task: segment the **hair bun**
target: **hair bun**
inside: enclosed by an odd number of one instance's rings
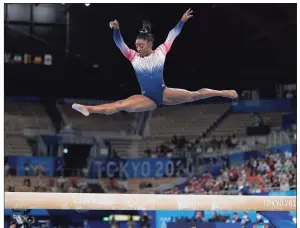
[[[151,23],[148,21],[142,21],[143,26],[141,30],[138,31],[143,34],[151,33]]]

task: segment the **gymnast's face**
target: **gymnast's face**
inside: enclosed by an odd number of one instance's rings
[[[146,41],[148,40],[141,39],[137,39],[136,42],[136,48],[139,55],[139,56],[144,57],[150,55],[152,51],[152,42]]]

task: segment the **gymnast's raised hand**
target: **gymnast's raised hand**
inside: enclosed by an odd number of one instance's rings
[[[109,24],[109,27],[115,29],[119,29],[119,24],[117,20],[113,20],[115,21],[111,21]]]
[[[192,14],[193,12],[193,10],[189,9],[183,14],[181,21],[182,20],[184,22],[188,21],[188,19],[189,19],[194,16]]]

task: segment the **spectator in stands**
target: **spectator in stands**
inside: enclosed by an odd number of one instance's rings
[[[249,217],[248,218],[248,214],[249,213],[245,212],[244,211],[243,216],[241,223],[242,225],[246,225],[250,223],[251,223],[251,221]]]
[[[251,116],[253,123],[252,121],[252,126],[263,126],[264,124],[264,122],[262,118],[259,113],[255,113],[257,112],[253,113],[252,112]]]
[[[177,146],[177,148],[181,149],[184,148],[187,142],[186,138],[183,136],[181,136],[178,141]]]
[[[239,140],[234,133],[231,138],[230,147],[233,148],[237,146],[239,142]]]
[[[233,218],[231,222],[234,223],[240,223],[241,221],[241,219],[239,217],[237,212],[236,211],[233,215]]]
[[[290,190],[290,186],[289,183],[287,179],[286,179],[282,180],[282,182],[280,184],[280,191],[289,191]]]
[[[146,153],[147,157],[151,157],[152,151],[150,148],[148,148],[145,150],[145,155]]]
[[[62,187],[63,189],[63,185],[66,183],[66,179],[62,176],[60,176],[57,181],[61,189]]]
[[[280,185],[279,181],[277,177],[273,177],[272,180],[272,186],[273,188],[277,188],[277,190],[280,186]]]
[[[214,136],[210,143],[211,145],[214,149],[217,148],[218,148],[218,141],[217,141],[215,136]]]
[[[139,186],[140,188],[141,189],[154,187],[153,186],[151,182],[147,182],[141,181]]]
[[[51,187],[51,192],[59,192],[59,189],[56,183]]]
[[[83,177],[87,178],[89,173],[89,171],[87,167],[83,167],[85,168],[82,168],[82,173]]]
[[[177,145],[178,143],[178,139],[176,134],[174,134],[171,140],[171,141],[173,145]]]
[[[29,176],[30,168],[30,161],[26,161],[24,164],[24,168],[25,176]]]
[[[200,223],[206,222],[205,218],[203,217],[203,213],[201,211],[197,211],[195,214],[194,219],[193,220],[197,223],[201,222]]]
[[[227,148],[232,148],[231,143],[231,138],[232,137],[228,136],[225,141],[225,146],[226,144]]]
[[[112,190],[117,190],[117,186],[116,181],[115,179],[111,177],[110,179],[109,177],[109,184],[108,188]]]
[[[126,179],[124,177],[124,180],[120,178],[117,182],[117,188],[118,192],[123,193],[127,193],[128,191],[128,183]]]
[[[10,184],[8,188],[8,192],[15,192],[15,190],[14,185]]]
[[[214,152],[214,150],[212,146],[210,145],[209,144],[206,150],[206,153],[209,154]]]
[[[256,212],[256,219],[255,223],[259,224],[260,223],[264,223],[264,219],[263,221],[262,216],[259,212]]]
[[[26,192],[31,192],[32,191],[31,184],[31,180],[29,179],[24,179],[23,186],[23,191]]]
[[[245,151],[247,151],[249,147],[246,141],[245,140],[241,140],[243,141],[238,145],[240,149],[240,150]]]
[[[39,165],[37,164],[33,164],[32,167],[33,174],[34,176],[38,176],[39,174]]]

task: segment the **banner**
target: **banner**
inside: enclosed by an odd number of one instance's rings
[[[40,156],[36,157],[26,156],[19,156],[16,158],[17,174],[19,176],[35,176],[39,174],[39,173],[43,175],[44,176],[53,176],[54,164],[53,160],[55,160],[51,157],[46,157]]]
[[[114,177],[127,178],[140,178],[159,177],[163,177],[180,176],[188,166],[191,174],[193,171],[190,164],[187,164],[186,159],[180,159],[158,158],[142,158],[140,159],[96,159],[91,161],[89,169],[91,177],[106,177],[110,178]]]

